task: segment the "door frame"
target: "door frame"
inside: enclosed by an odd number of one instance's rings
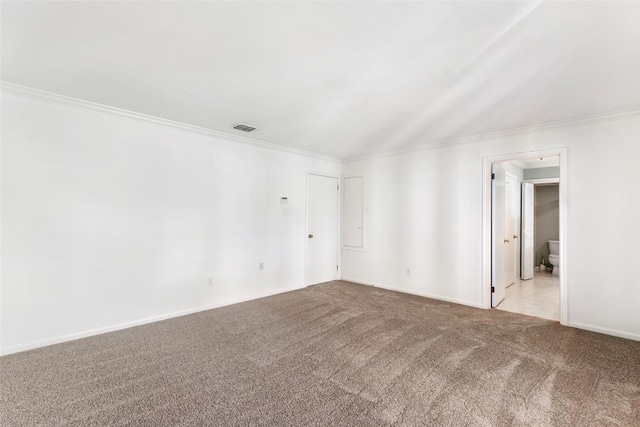
[[[534,199],[533,203],[534,203],[533,209],[534,221],[534,231],[533,229],[534,237],[534,244],[535,242],[535,214],[536,210],[535,205],[535,192],[536,186],[540,185],[551,184],[559,184],[561,178],[537,178],[533,179],[529,179],[523,180],[523,183],[528,183],[533,185],[534,191]],[[536,264],[534,261],[534,273],[535,271]],[[535,243],[534,245],[534,258],[535,256]]]
[[[340,236],[341,238],[341,197],[342,191],[340,175],[312,170],[306,170],[305,175],[305,207],[304,242],[304,286],[310,286],[308,275],[308,254],[309,214],[309,176],[312,175],[331,178],[335,178],[338,186],[336,197],[337,197],[337,210],[336,214],[337,228],[337,254],[338,270],[337,279],[340,280],[342,275],[341,251],[340,247],[341,241]]]
[[[483,157],[482,178],[483,194],[482,201],[482,223],[483,231],[482,240],[483,244],[482,251],[482,279],[481,294],[482,308],[491,309],[491,182],[491,164],[522,159],[559,156],[560,171],[559,186],[559,213],[560,261],[561,267],[559,276],[560,296],[560,324],[568,326],[568,268],[567,257],[569,242],[567,236],[567,147],[556,148],[524,152],[508,153]]]

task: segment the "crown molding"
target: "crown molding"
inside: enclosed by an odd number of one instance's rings
[[[165,126],[232,142],[308,157],[314,158],[341,164],[384,157],[391,157],[404,154],[428,150],[446,146],[477,142],[487,139],[547,129],[613,120],[640,115],[640,109],[632,109],[551,122],[476,135],[467,137],[441,140],[402,149],[378,153],[370,155],[343,159],[303,150],[255,139],[188,124],[119,108],[15,84],[0,80],[0,92],[24,97],[102,113]]]
[[[540,124],[481,134],[461,138],[447,139],[432,142],[403,149],[379,153],[366,156],[342,159],[342,163],[347,163],[385,157],[391,157],[404,154],[428,150],[445,146],[457,145],[467,143],[473,143],[492,138],[562,127],[616,120],[634,116],[640,115],[640,109],[633,109],[623,110],[600,114],[544,123]]]
[[[0,80],[0,89],[2,93],[20,96],[24,97],[101,113],[169,127],[203,135],[214,138],[224,139],[228,141],[302,156],[314,158],[337,163],[342,163],[341,159],[321,154],[285,146],[260,140],[232,134],[149,115],[93,102],[45,91]]]

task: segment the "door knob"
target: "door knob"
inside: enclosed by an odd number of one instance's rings
[[[516,235],[514,235],[513,238],[516,239],[519,237]]]
[[[504,239],[504,243],[509,243],[510,241],[508,239]]]
[[[313,234],[309,234],[308,237],[309,238],[313,238],[314,237]]]

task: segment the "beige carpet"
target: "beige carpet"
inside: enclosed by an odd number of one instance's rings
[[[332,282],[293,292],[0,358],[1,401],[1,426],[169,426],[196,425],[219,426],[324,426],[449,425],[453,426],[560,425],[565,426],[640,425],[640,343],[564,327],[550,321],[494,310],[481,310],[344,282]]]

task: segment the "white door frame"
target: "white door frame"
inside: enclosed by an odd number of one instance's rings
[[[310,170],[306,170],[305,177],[305,214],[304,243],[304,286],[310,286],[308,275],[308,242],[309,226],[308,222],[309,216],[309,176],[312,175],[335,178],[338,185],[341,185],[340,175]],[[337,190],[338,205],[337,212],[337,243],[338,265],[339,267],[337,276],[339,281],[342,275],[341,262],[341,250],[340,246],[341,240],[341,220],[340,216],[341,210],[341,195],[342,187]]]
[[[535,189],[537,185],[544,184],[559,184],[561,178],[537,178],[533,179],[529,179],[523,180],[523,183],[528,183],[533,185],[534,191],[534,203],[533,210],[534,226],[533,230],[534,238],[533,236],[534,241],[534,245],[533,254],[535,259]],[[535,272],[535,261],[533,261],[534,267]]]
[[[524,152],[512,153],[483,157],[483,176],[482,180],[483,186],[483,214],[482,283],[481,294],[482,307],[487,309],[491,307],[491,164],[496,163],[521,159],[559,156],[560,167],[559,190],[559,212],[560,262],[561,267],[559,276],[560,288],[560,324],[568,326],[568,303],[567,256],[569,244],[567,236],[567,147]]]

